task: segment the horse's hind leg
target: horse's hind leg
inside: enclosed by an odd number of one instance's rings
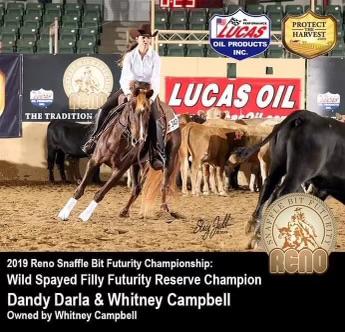
[[[167,212],[169,212],[169,210],[166,199],[169,188],[170,185],[173,184],[173,181],[176,181],[176,171],[178,170],[179,158],[178,151],[180,146],[178,142],[173,142],[169,144],[167,144],[167,152],[166,150],[167,160],[166,167],[163,172],[163,181],[161,190],[162,194],[161,209]]]
[[[90,159],[88,163],[87,164],[86,170],[83,178],[81,182],[77,188],[72,198],[69,199],[69,200],[64,207],[60,212],[58,216],[61,220],[68,220],[68,218],[71,212],[75,206],[77,202],[77,201],[84,193],[85,188],[95,169],[98,165],[95,161],[94,159]]]
[[[94,196],[94,199],[89,205],[78,217],[84,221],[85,221],[89,220],[97,206],[99,202],[103,199],[106,194],[112,187],[116,185],[116,184],[123,175],[128,168],[128,164],[127,166],[123,168],[120,170],[113,170],[112,174],[108,180]],[[84,180],[85,179],[83,179],[82,184]]]
[[[130,170],[132,181],[132,191],[131,196],[126,206],[121,211],[119,216],[122,217],[129,217],[129,210],[131,206],[136,200],[140,193],[142,189],[142,183],[139,178],[144,179],[147,172],[149,168],[147,166],[144,170],[144,175],[143,173],[140,177],[140,167],[137,165],[133,165]]]

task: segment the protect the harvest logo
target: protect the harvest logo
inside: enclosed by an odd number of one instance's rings
[[[255,15],[247,14],[240,9],[233,14],[228,16],[222,15],[215,15],[211,18],[209,23],[210,29],[210,45],[215,51],[223,55],[240,60],[255,56],[265,51],[269,47],[270,41],[270,19],[265,15]]]
[[[300,16],[288,16],[284,18],[282,26],[283,26],[283,44],[289,51],[305,58],[310,59],[331,51],[335,47],[337,39],[337,23],[334,17],[330,15],[326,16],[320,16],[311,11],[309,11]]]
[[[264,246],[270,257],[270,273],[324,273],[328,267],[328,255],[334,250],[336,242],[336,224],[335,219],[331,211],[323,201],[316,197],[308,194],[294,193],[282,197],[273,202],[266,210],[261,228],[261,233]]]

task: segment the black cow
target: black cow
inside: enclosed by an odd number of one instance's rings
[[[82,151],[81,147],[86,141],[92,125],[82,124],[71,122],[64,120],[54,120],[48,125],[47,134],[48,161],[49,181],[53,183],[55,181],[53,172],[55,163],[56,163],[59,169],[62,181],[66,183],[65,166],[64,168],[65,157],[75,164],[76,168],[77,180],[80,180],[79,165],[78,161],[81,158],[89,157]],[[93,182],[100,183],[99,168],[93,178]]]
[[[260,223],[263,206],[267,200],[269,204],[283,195],[300,191],[301,184],[312,184],[314,189],[312,193],[324,201],[329,194],[344,204],[345,202],[345,124],[333,119],[321,117],[311,111],[295,111],[282,122],[274,127],[272,133],[259,144],[238,152],[238,155],[242,161],[257,153],[261,146],[270,141],[271,155],[271,165],[269,174],[260,193],[259,201],[251,219],[248,223],[246,229],[247,233],[255,231],[253,240],[257,239],[259,235]]]

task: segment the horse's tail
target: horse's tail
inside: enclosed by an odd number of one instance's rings
[[[149,166],[149,169],[143,186],[142,193],[142,197],[141,212],[143,216],[147,216],[153,209],[154,204],[159,194],[161,194],[161,189],[163,182],[164,172],[155,170]],[[174,157],[173,167],[170,175],[167,180],[167,196],[173,196],[177,191],[176,181],[178,174],[180,166],[179,154],[176,154]]]

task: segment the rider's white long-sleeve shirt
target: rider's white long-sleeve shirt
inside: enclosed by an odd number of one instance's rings
[[[127,53],[124,58],[122,71],[120,80],[120,84],[123,91],[125,95],[130,94],[130,81],[139,81],[143,82],[150,83],[152,88],[154,92],[151,98],[154,101],[159,93],[160,87],[160,58],[157,52],[150,48],[142,59],[137,46],[135,49]]]

